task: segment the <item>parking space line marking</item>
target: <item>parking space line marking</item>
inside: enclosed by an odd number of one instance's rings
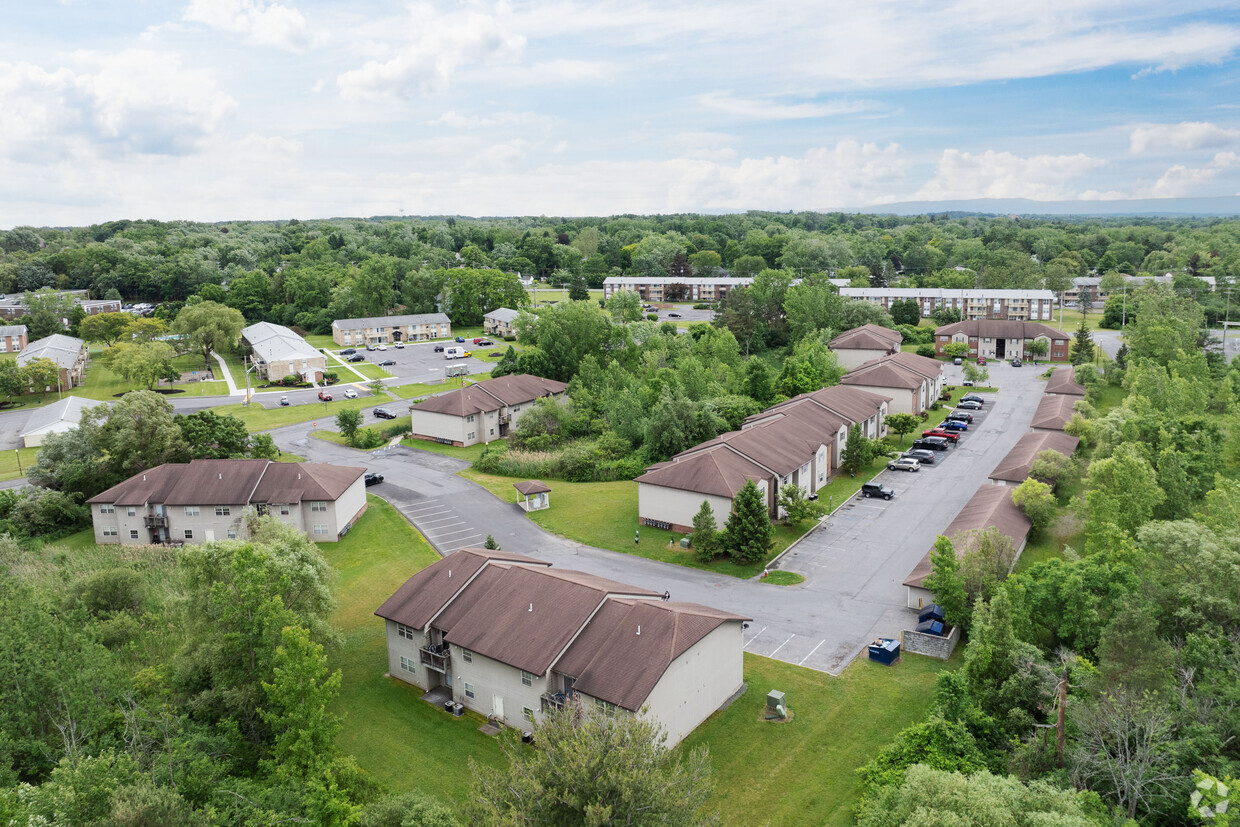
[[[808,660],[826,641],[824,639],[804,658],[797,665],[803,665],[807,659]]]
[[[450,516],[427,520],[420,520],[421,523],[428,524],[446,522],[454,521],[459,523],[464,521],[458,515],[454,514]]]
[[[774,658],[778,651],[785,645],[795,637],[795,635],[792,635],[778,647],[767,657]]]
[[[763,632],[769,627],[765,626],[751,637],[748,642],[745,643],[742,648],[744,649],[751,643]]]
[[[463,530],[452,531],[441,534],[434,535],[434,539],[441,539],[448,536],[455,534],[467,534],[474,529],[461,529]]]
[[[419,507],[409,509],[409,513],[414,514],[445,513],[445,509],[441,509],[436,506],[417,506]]]

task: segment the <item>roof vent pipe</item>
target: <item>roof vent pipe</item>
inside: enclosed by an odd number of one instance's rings
[[[218,475],[218,479],[221,480],[222,480],[222,473],[219,473]]]
[[[640,629],[641,629],[640,625],[638,625],[636,634],[637,634],[639,637],[641,633]]]
[[[532,613],[533,608],[532,606],[532,602],[531,604],[530,602],[528,611]]]

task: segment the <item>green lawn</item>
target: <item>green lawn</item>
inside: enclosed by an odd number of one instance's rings
[[[465,447],[460,447],[419,439],[405,439],[400,443],[404,446],[415,449],[439,454],[471,462],[476,462],[487,446],[483,443],[478,443]]]
[[[359,431],[372,432],[382,435],[384,431],[396,426],[401,426],[406,433],[410,427],[410,417],[406,416],[362,427]],[[321,439],[338,444],[347,446],[347,441],[343,435],[337,431],[328,429],[335,427],[334,417],[332,423],[324,428],[318,428],[311,433],[313,437]]]
[[[1042,322],[1051,327],[1071,333],[1076,331],[1080,325],[1082,314],[1079,309],[1064,307],[1062,314],[1062,327],[1060,323],[1060,313],[1057,307],[1054,313],[1052,321]],[[1092,311],[1085,315],[1087,327],[1091,330],[1096,330],[1100,328],[1100,324],[1103,319],[1104,312],[1100,309]]]
[[[65,395],[112,402],[118,395],[144,386],[131,383],[105,366],[99,358],[100,350],[92,347],[91,359],[88,364],[83,384],[75,389],[65,391]],[[187,396],[227,395],[228,391],[226,382],[221,381],[177,383],[173,388],[185,392],[175,396]],[[187,354],[174,358],[173,365],[181,372],[197,371],[201,373],[204,369],[201,356],[196,354]],[[167,389],[167,383],[159,383],[159,389]],[[53,394],[48,394],[49,401],[55,401]],[[218,363],[213,365],[218,371]]]
[[[851,825],[861,789],[855,770],[869,761],[899,730],[924,718],[931,708],[935,678],[940,671],[957,668],[962,663],[959,653],[949,662],[908,654],[890,668],[859,658],[837,678],[778,661],[746,653],[743,665],[748,691],[725,711],[715,714],[677,748],[686,751],[701,745],[709,746],[716,790],[712,802],[720,810],[725,824],[734,825]],[[789,722],[765,722],[763,714],[767,691],[784,690],[792,717]]]
[[[778,586],[796,585],[803,582],[807,579],[802,575],[794,572],[782,570],[776,570],[769,573],[769,575],[761,579],[761,583]]]
[[[462,387],[459,378],[454,377],[438,383],[431,384],[427,383],[416,383],[398,386],[388,387],[389,392],[403,399],[408,399],[435,394]],[[491,378],[491,373],[470,374],[468,378],[470,382],[477,383]]]
[[[532,287],[527,289],[532,305],[542,301],[548,301],[561,302],[566,300],[567,290],[561,287],[547,284],[536,284]],[[596,302],[603,299],[603,289],[589,289],[589,299]]]
[[[244,422],[251,433],[262,431],[307,421],[316,421],[326,428],[334,428],[334,420],[337,413],[346,408],[361,409],[373,404],[373,400],[364,398],[352,399],[341,398],[331,402],[296,405],[285,407],[276,406],[269,409],[265,408],[256,400],[248,407],[238,403],[216,407],[211,409],[221,416],[228,414],[238,417]]]
[[[38,451],[37,447],[0,451],[0,480],[20,479],[34,462]]]
[[[453,807],[467,798],[471,777],[467,760],[470,756],[483,765],[498,766],[504,760],[496,740],[477,732],[483,721],[472,713],[456,718],[420,700],[420,690],[388,677],[384,622],[372,614],[409,576],[438,559],[438,555],[395,509],[377,497],[368,494],[369,510],[341,542],[319,544],[337,574],[333,589],[338,604],[331,621],[342,634],[342,645],[330,654],[332,668],[343,671],[342,690],[335,709],[345,717],[338,744],[343,751],[354,756],[361,767],[393,791],[423,790]]]

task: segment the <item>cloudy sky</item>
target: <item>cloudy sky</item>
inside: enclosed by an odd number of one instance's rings
[[[532,2],[383,2],[379,0],[41,0],[10,4],[0,36],[0,226],[81,224],[120,218],[224,220],[397,214],[570,215],[749,209],[795,210],[980,197],[1086,200],[1240,194],[1240,9],[1234,1],[1050,0],[715,2],[543,0]]]

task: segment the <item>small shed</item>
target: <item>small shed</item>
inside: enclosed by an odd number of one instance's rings
[[[549,508],[549,496],[550,488],[542,482],[536,479],[512,484],[521,496],[521,500],[518,504],[523,510],[527,512]]]

